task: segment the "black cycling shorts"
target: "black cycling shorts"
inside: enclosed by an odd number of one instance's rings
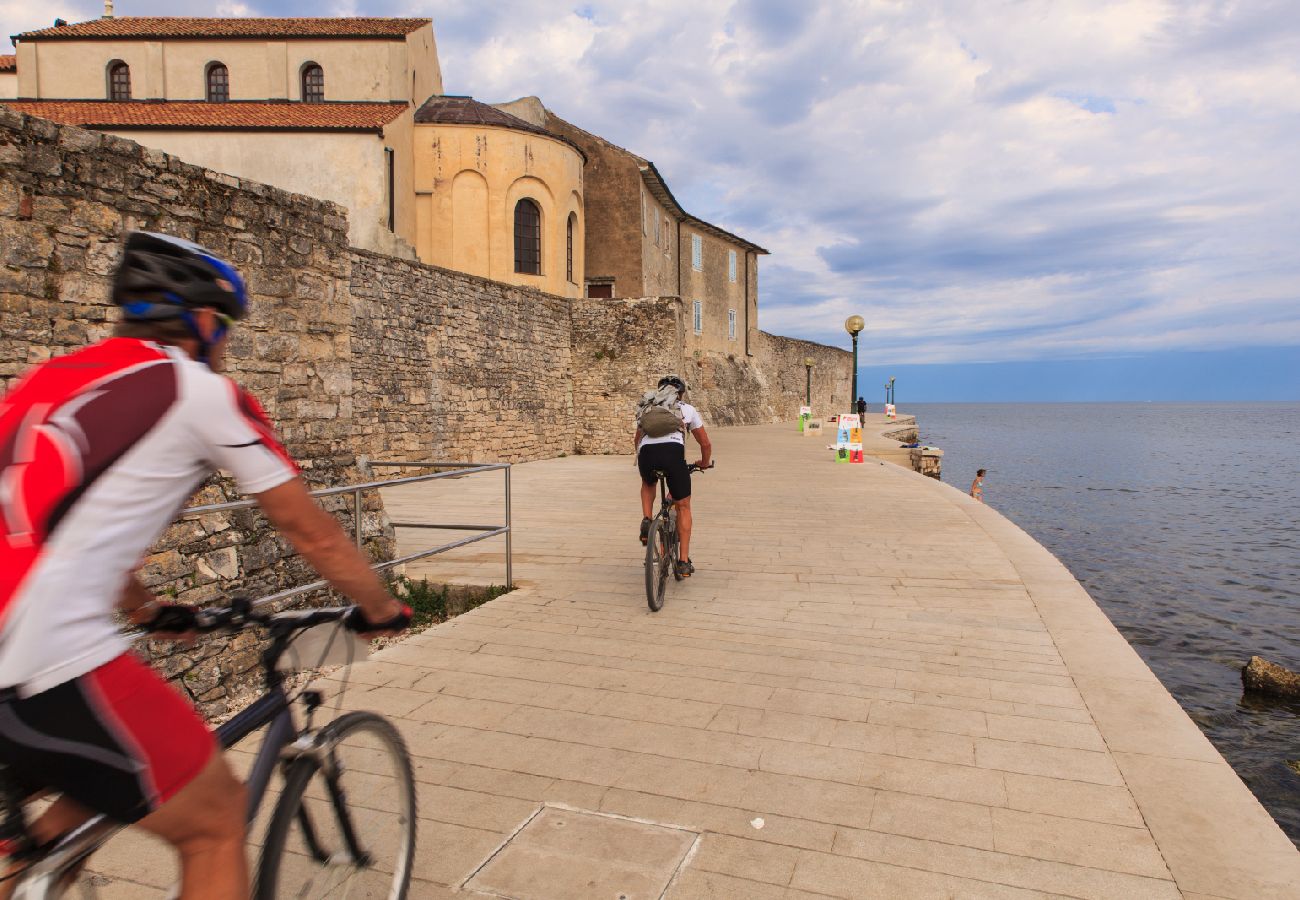
[[[669,493],[675,501],[686,500],[691,494],[691,478],[686,460],[684,444],[675,442],[642,445],[638,454],[638,467],[644,483],[653,485],[657,482],[656,470],[661,470],[666,474]]]

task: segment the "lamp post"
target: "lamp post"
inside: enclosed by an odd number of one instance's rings
[[[814,365],[814,359],[808,355],[803,361],[806,368],[806,405],[811,407],[811,370]]]
[[[894,389],[895,377],[891,376],[888,384],[889,392],[889,397],[888,401],[891,405],[895,404],[895,394]]]
[[[865,320],[859,315],[852,315],[846,319],[844,326],[846,330],[852,337],[853,354],[852,387],[850,399],[850,407],[854,408],[858,396],[857,389],[858,365],[858,335],[865,327]]]

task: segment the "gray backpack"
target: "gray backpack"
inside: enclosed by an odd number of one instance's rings
[[[638,403],[636,417],[637,425],[644,434],[652,438],[660,438],[684,429],[684,419],[678,390],[673,385],[666,385],[656,390],[646,392]]]

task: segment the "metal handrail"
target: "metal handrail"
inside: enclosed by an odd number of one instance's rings
[[[492,471],[502,471],[504,475],[504,524],[499,525],[392,522],[393,527],[419,528],[477,532],[471,536],[382,562],[372,564],[372,569],[378,572],[504,534],[506,544],[505,565],[507,590],[512,586],[511,464],[420,461],[368,462],[371,467],[451,468],[451,470],[319,489],[309,492],[314,497],[328,497],[351,493],[353,497],[354,537],[357,548],[363,547],[362,493],[366,491],[447,478],[457,478]],[[216,512],[230,511],[255,507],[256,500],[240,500],[189,507],[181,511],[178,518],[185,519]],[[260,598],[254,605],[273,603],[326,588],[329,581],[322,579],[308,584],[283,590]]]

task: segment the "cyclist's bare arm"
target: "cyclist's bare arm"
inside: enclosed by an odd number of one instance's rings
[[[634,457],[639,450],[640,441],[644,437],[644,433],[639,426],[635,430],[633,446],[634,448]]]
[[[361,607],[366,618],[372,622],[382,622],[392,619],[402,611],[401,604],[393,598],[370,566],[370,562],[358,549],[336,520],[316,504],[301,478],[295,478],[254,496],[270,521],[327,581]]]
[[[707,468],[711,465],[712,451],[712,446],[705,428],[703,426],[694,429],[691,433],[697,441],[701,450],[701,458],[697,466],[702,469]]]

